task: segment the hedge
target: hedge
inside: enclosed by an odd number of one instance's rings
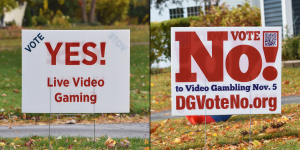
[[[150,46],[151,50],[150,55],[150,63],[152,64],[155,62],[157,62],[162,61],[158,58],[163,55],[162,54],[167,57],[165,58],[170,60],[171,55],[170,50],[170,33],[171,27],[189,27],[192,20],[199,20],[199,17],[197,16],[193,16],[191,17],[183,18],[173,19],[161,22],[151,22],[150,27]]]

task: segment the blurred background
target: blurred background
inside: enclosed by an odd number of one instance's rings
[[[0,0],[0,110],[0,149],[23,148],[33,147],[41,149],[48,148],[50,139],[54,149],[91,149],[94,145],[94,141],[97,141],[95,146],[99,149],[113,147],[118,149],[123,148],[132,149],[138,147],[149,147],[149,122],[150,118],[149,89],[150,76],[149,49],[149,42],[150,4],[148,0]],[[22,113],[22,50],[23,50],[21,42],[22,36],[21,32],[23,29],[52,30],[99,30],[130,29],[130,113],[122,114],[111,113],[109,114],[79,114],[54,114],[28,113]],[[96,123],[96,139],[92,138],[94,134],[94,123]],[[48,137],[49,131],[48,124],[51,123],[51,137]],[[64,127],[72,123],[72,130]],[[29,129],[31,124],[34,130]],[[82,129],[86,130],[83,132],[78,132]],[[113,125],[103,125],[105,124],[115,124]],[[82,124],[86,125],[83,129]],[[137,133],[135,136],[131,133]],[[67,135],[73,135],[68,138]]]
[[[38,26],[46,26],[61,25],[65,26],[81,24],[100,25],[132,25],[145,24],[149,23],[149,1],[143,0],[116,0],[112,1],[108,0],[6,0],[0,2],[1,27],[10,26],[21,26],[25,27]]]

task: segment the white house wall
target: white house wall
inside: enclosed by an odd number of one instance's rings
[[[284,28],[287,24],[288,28],[288,35],[291,36],[293,35],[293,29],[292,4],[291,0],[260,0],[261,8],[261,18],[262,26],[281,26],[283,30],[283,39],[287,33],[287,30]]]
[[[237,5],[241,5],[246,1],[242,0],[220,0],[220,4],[223,4],[225,1],[225,5],[229,6],[230,8],[233,7],[237,7]]]
[[[189,7],[200,6],[200,2],[202,7],[205,4],[201,2],[203,1],[196,3],[196,2],[192,0],[187,0],[189,1],[184,0],[182,3],[182,5],[178,5],[172,4],[170,1],[172,0],[169,0],[167,3],[167,7],[163,7],[165,8],[161,11],[161,14],[159,14],[159,10],[154,8],[154,4],[151,4],[151,10],[150,21],[153,22],[159,22],[167,20],[171,19],[170,18],[169,9],[180,8],[184,8],[184,17],[188,17],[187,12],[187,7]],[[237,5],[241,5],[246,2],[244,1],[246,0],[221,0],[219,4],[221,5],[224,1],[229,7],[237,7]],[[253,6],[260,7],[260,0],[250,0],[250,5]]]
[[[21,6],[19,6],[11,11],[10,12],[6,12],[4,18],[4,22],[10,22],[14,20],[15,20],[16,25],[18,26],[22,26],[23,18],[24,16],[27,3],[28,2],[23,2],[25,3]]]
[[[292,1],[290,0],[282,0],[282,7],[284,7],[282,12],[283,20],[283,29],[284,35],[289,34],[287,35],[292,36],[294,32],[293,29],[293,20],[292,5]],[[285,26],[289,27],[288,28],[288,30],[286,30]]]
[[[172,4],[169,0],[167,3],[167,7],[163,7],[165,8],[161,11],[161,14],[159,14],[159,9],[155,9],[154,6],[154,4],[151,4],[151,10],[150,21],[153,22],[159,22],[167,20],[171,19],[170,18],[169,9],[180,8],[184,8],[184,17],[188,17],[187,12],[187,7],[191,7],[200,6],[200,5],[199,1],[197,4],[195,1],[191,0],[188,1],[184,0],[181,5]],[[203,3],[202,4],[203,6]]]

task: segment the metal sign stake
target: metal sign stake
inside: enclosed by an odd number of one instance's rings
[[[96,141],[95,136],[95,104],[93,104],[94,106],[94,149],[96,149],[95,144],[95,139]],[[93,87],[93,92],[95,96],[95,87]],[[95,80],[95,77],[94,78]]]
[[[206,133],[206,98],[205,101],[205,150],[206,150],[206,138],[207,140]],[[205,87],[206,85],[206,78],[205,80]],[[206,92],[205,90],[205,94],[206,96]]]
[[[51,115],[51,85],[50,88],[50,107],[49,120],[49,137],[48,135],[49,139],[49,150],[50,150],[51,146],[50,137],[50,129]],[[50,79],[50,84],[51,82],[51,77]]]
[[[249,140],[249,150],[251,149],[251,106],[250,108],[250,127]],[[250,90],[249,94],[250,92],[250,98],[249,96],[250,102],[250,106],[252,104],[251,95],[251,75],[250,78]]]

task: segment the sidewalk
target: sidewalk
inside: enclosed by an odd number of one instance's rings
[[[120,124],[96,124],[95,129],[95,136],[100,137],[104,135],[114,138],[123,138],[130,137],[149,138],[150,134],[150,127],[149,123],[122,123]],[[31,125],[29,126],[12,126],[12,130],[7,126],[0,126],[0,137],[13,137],[13,138],[17,137],[21,138],[22,137],[27,137],[35,135],[42,136],[49,136],[49,125]],[[77,124],[73,124],[69,125],[50,125],[50,132],[51,136],[77,136],[94,137],[94,124],[83,125]]]

